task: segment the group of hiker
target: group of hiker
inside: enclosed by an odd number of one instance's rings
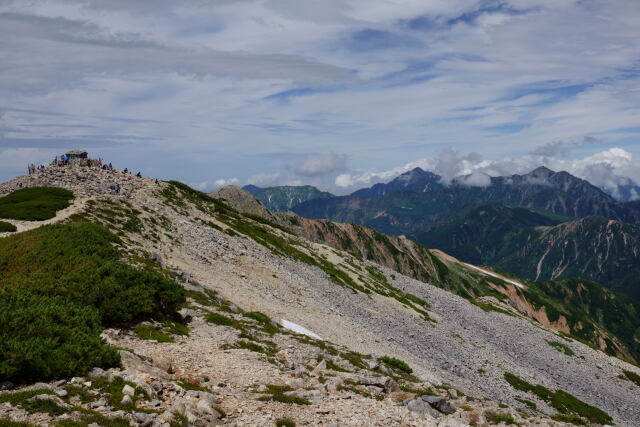
[[[37,166],[32,163],[28,165],[28,171],[29,175],[37,173],[36,172],[36,171],[40,171],[45,169],[45,166],[43,165],[39,165]]]
[[[85,151],[83,159],[87,163],[81,163],[84,165],[97,167],[103,170],[116,170],[113,166],[111,162],[107,163],[101,158],[91,160],[86,157],[86,153]],[[51,165],[56,166],[66,166],[70,164],[71,158],[68,153],[59,156],[55,156]],[[45,169],[44,165],[37,166],[32,163],[27,166],[29,175]],[[118,195],[122,193],[123,189],[121,183],[117,183],[109,188],[112,194]],[[126,174],[134,174],[127,167],[122,171]],[[143,178],[141,172],[138,172],[134,175],[139,178]]]

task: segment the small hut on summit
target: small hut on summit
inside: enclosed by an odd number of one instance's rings
[[[88,152],[84,150],[72,150],[65,153],[69,160],[78,159],[87,159],[88,157]]]

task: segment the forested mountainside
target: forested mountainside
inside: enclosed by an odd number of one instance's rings
[[[279,211],[290,210],[292,207],[304,202],[316,199],[323,199],[335,197],[332,193],[321,191],[311,185],[297,186],[281,186],[262,188],[252,185],[248,185],[242,188],[251,194],[265,206],[272,211]]]
[[[588,217],[560,223],[562,219],[544,213],[501,205],[481,205],[465,209],[446,221],[411,237],[427,246],[440,249],[466,262],[492,266],[532,281],[541,281],[560,278],[578,277],[597,282],[640,301],[640,227],[598,217]]]

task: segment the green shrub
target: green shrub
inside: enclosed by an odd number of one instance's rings
[[[276,420],[275,424],[276,426],[277,427],[294,427],[297,425],[296,424],[292,419],[288,418],[283,418]]]
[[[185,390],[204,391],[208,392],[211,391],[207,388],[188,380],[184,379],[179,379],[175,382]]]
[[[500,413],[489,410],[485,412],[485,417],[489,422],[494,423],[499,423],[503,422],[508,425],[512,425],[516,424],[516,423],[511,413]]]
[[[68,207],[74,195],[71,191],[59,188],[49,187],[33,187],[15,191],[6,196],[0,198],[0,218],[6,218],[22,220],[37,221],[49,219],[55,217],[57,211]]]
[[[240,330],[241,324],[237,320],[215,312],[210,312],[205,317],[206,322],[213,323],[219,325],[226,326],[230,326]]]
[[[18,422],[4,419],[0,419],[0,427],[30,427],[34,425],[22,422]]]
[[[136,336],[141,339],[146,340],[154,340],[158,342],[168,343],[172,343],[176,341],[172,337],[157,329],[152,326],[148,325],[137,325],[134,329]]]
[[[103,326],[145,320],[151,317],[164,318],[174,313],[184,299],[182,288],[176,283],[151,270],[139,270],[119,260],[119,253],[114,246],[120,243],[117,237],[98,224],[84,222],[50,225],[5,238],[0,240],[0,278],[6,290],[27,289],[37,294],[62,296],[79,303],[96,307],[100,313]]]
[[[147,399],[149,399],[149,397],[145,391],[138,386],[131,382],[125,381],[120,377],[114,376],[112,380],[110,380],[106,377],[100,377],[92,382],[92,387],[100,390],[101,394],[105,395],[110,406],[117,410],[132,411],[135,407],[135,402],[127,404],[121,403],[124,396],[123,391],[124,386],[128,385],[134,388],[135,392],[135,396],[131,396],[133,401],[140,397]]]
[[[189,327],[185,324],[180,322],[174,321],[166,321],[163,325],[167,331],[175,335],[188,336],[190,332]]]
[[[0,232],[15,232],[17,231],[17,227],[14,225],[4,221],[0,221]]]
[[[262,313],[258,312],[247,312],[242,315],[245,317],[250,318],[259,322],[264,323],[270,323],[271,319],[266,315]]]
[[[185,301],[181,286],[153,271],[138,270],[120,261],[118,250],[113,246],[119,244],[117,237],[98,224],[80,222],[61,225],[49,225],[0,239],[0,338],[0,379],[18,382],[51,379],[83,375],[94,366],[109,368],[119,363],[118,353],[105,345],[99,337],[101,327],[156,318],[173,316],[176,309]]]
[[[628,380],[633,382],[640,387],[640,375],[636,374],[633,372],[627,370],[623,370],[623,373],[624,375]]]
[[[94,307],[80,305],[62,297],[44,296],[22,290],[10,293],[0,293],[0,380],[25,381],[48,380],[71,376],[86,372],[94,366],[106,368],[117,366],[120,360],[118,352],[104,343],[100,337],[101,329],[98,312]]]
[[[377,359],[388,367],[394,368],[409,374],[413,372],[412,368],[405,362],[401,360],[394,357],[387,356],[383,356]]]
[[[307,399],[296,396],[291,396],[284,394],[285,392],[292,391],[292,387],[277,385],[269,384],[266,385],[269,395],[261,397],[257,400],[264,401],[275,401],[285,403],[290,403],[300,405],[309,405],[310,403]]]
[[[437,394],[430,387],[418,388],[414,387],[411,385],[401,385],[401,390],[406,392],[415,394],[419,396],[426,395],[436,396]]]
[[[587,423],[586,420],[576,415],[570,415],[558,413],[558,414],[553,415],[552,414],[551,419],[562,422],[569,423],[580,426],[584,426],[588,424]]]
[[[561,352],[564,352],[564,354],[570,356],[574,356],[575,354],[571,348],[564,344],[557,341],[547,341],[548,344],[556,349]]]
[[[541,385],[534,385],[525,381],[513,374],[507,372],[504,375],[505,380],[513,387],[519,390],[532,393],[544,401],[564,415],[575,415],[585,418],[593,423],[602,424],[611,424],[613,420],[607,413],[596,407],[590,405],[580,400],[574,396],[562,390],[558,390],[553,392]]]

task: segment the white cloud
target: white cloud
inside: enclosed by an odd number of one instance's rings
[[[329,153],[327,154],[313,154],[305,155],[294,161],[293,163],[288,165],[288,168],[293,171],[296,175],[307,177],[315,177],[337,172],[343,172],[346,168],[347,157],[344,155],[333,153]]]
[[[525,174],[542,165],[546,166],[555,171],[566,171],[599,187],[604,188],[615,194],[619,185],[627,185],[634,182],[640,184],[640,158],[621,148],[611,148],[586,157],[572,160],[548,158],[537,156],[523,156],[516,158],[505,158],[497,160],[488,160],[480,161],[477,156],[472,154],[464,156],[452,150],[443,151],[436,159],[421,159],[387,171],[377,172],[367,172],[355,175],[349,174],[343,174],[336,178],[335,185],[343,191],[351,191],[380,182],[388,182],[402,173],[406,172],[418,166],[424,169],[436,172],[443,171],[448,174],[448,178],[442,179],[445,184],[455,180],[465,185],[476,186],[489,186],[491,176],[506,176],[516,174]]]
[[[191,184],[192,187],[200,191],[206,192],[210,192],[218,188],[230,185],[238,185],[240,181],[238,178],[226,178],[222,179],[218,179],[212,182],[206,181]]]

